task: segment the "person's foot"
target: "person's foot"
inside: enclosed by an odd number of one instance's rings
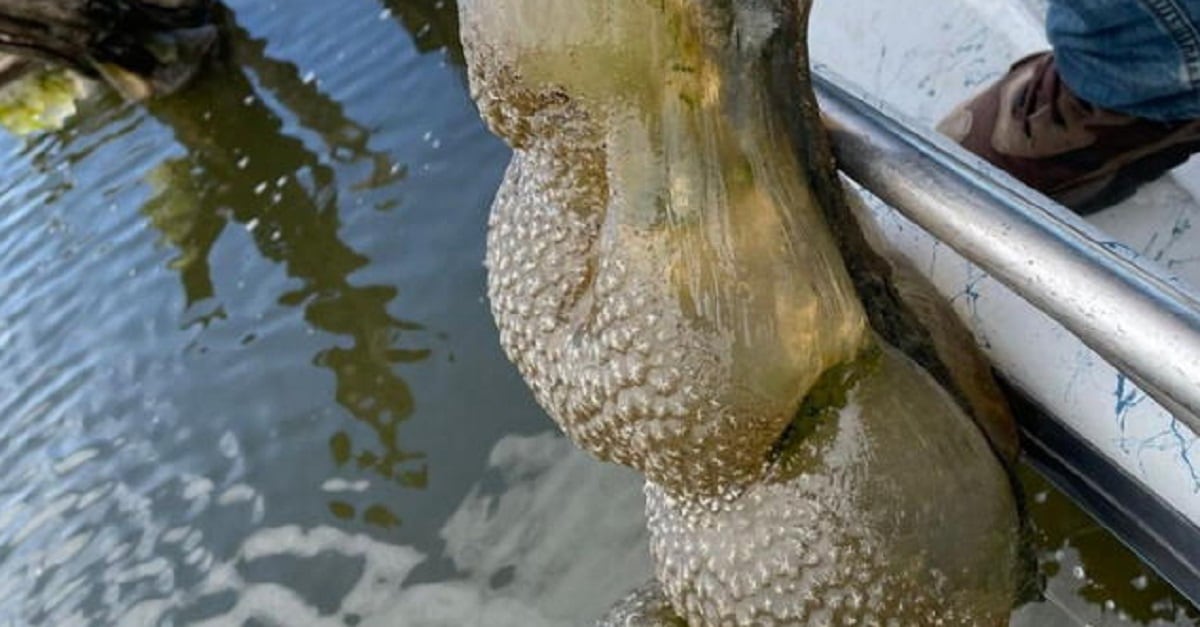
[[[1052,53],[1044,52],[1026,57],[1014,64],[1008,73],[977,96],[956,108],[936,127],[939,131],[1018,179],[1081,214],[1094,212],[1130,196],[1140,184],[1152,181],[1200,150],[1200,119],[1168,123],[1133,117],[1096,107],[1074,96],[1058,75]]]

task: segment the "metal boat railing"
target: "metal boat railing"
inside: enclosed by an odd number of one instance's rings
[[[818,67],[814,81],[820,105],[829,127],[840,169],[853,180],[1055,320],[1128,377],[1194,433],[1200,434],[1200,304],[1195,297],[1117,253],[1108,237],[1071,216],[1067,210],[934,133],[867,102],[869,98],[843,80]],[[1031,462],[1135,550],[1191,600],[1200,605],[1200,529],[1073,434],[1069,428],[1025,416],[1021,424]]]
[[[960,148],[930,132],[923,132],[870,105],[851,88],[824,73],[816,78],[822,111],[833,123],[832,135],[840,168],[851,178],[1065,326],[1091,348],[1122,371],[1196,433],[1200,433],[1200,304],[1190,295],[1119,256],[1094,235],[1057,217],[1067,211],[1003,173],[968,157]]]

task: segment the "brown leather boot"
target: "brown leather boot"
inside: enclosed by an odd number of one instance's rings
[[[1160,176],[1200,150],[1200,119],[1172,122],[1158,122],[1098,108],[1076,97],[1060,79],[1052,52],[1042,52],[1024,58],[1014,64],[1006,75],[972,99],[953,110],[936,129],[1011,175],[1083,215],[1093,212],[1131,196],[1138,186]]]

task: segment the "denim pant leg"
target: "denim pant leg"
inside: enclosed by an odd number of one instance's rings
[[[1047,17],[1047,32],[1054,49],[1059,74],[1072,91],[1085,100],[1100,107],[1155,120],[1172,121],[1200,117],[1200,0],[1051,0]]]

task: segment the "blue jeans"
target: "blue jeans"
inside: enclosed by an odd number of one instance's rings
[[[1200,0],[1051,0],[1047,17],[1047,34],[1054,49],[1058,71],[1062,79],[1075,94],[1094,105],[1132,115],[1163,121],[1175,121],[1200,117]]]

